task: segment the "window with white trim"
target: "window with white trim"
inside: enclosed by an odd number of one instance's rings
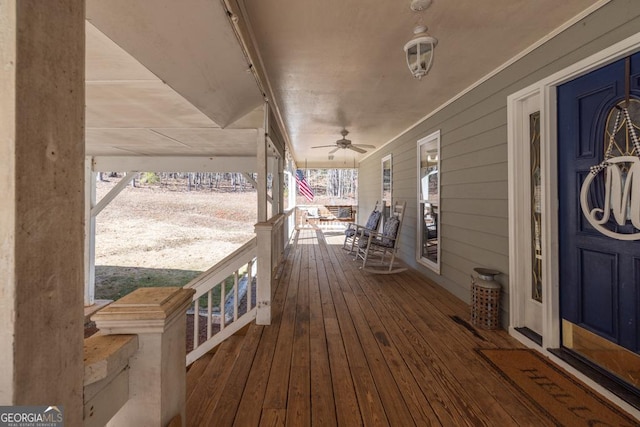
[[[417,231],[419,229],[417,247],[417,261],[438,273],[440,272],[440,225],[441,221],[440,210],[440,130],[417,141],[418,161],[418,198]]]

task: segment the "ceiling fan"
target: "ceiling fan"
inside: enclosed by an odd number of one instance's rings
[[[330,145],[316,146],[310,148],[320,148],[335,147],[327,154],[331,154],[341,149],[349,149],[355,151],[359,153],[365,153],[368,151],[363,148],[367,148],[371,149],[376,147],[372,145],[360,144],[352,144],[351,140],[345,139],[349,132],[345,129],[341,130],[342,139],[336,140],[335,144]]]

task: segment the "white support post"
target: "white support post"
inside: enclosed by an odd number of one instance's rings
[[[273,223],[264,221],[255,225],[255,229],[257,241],[257,278],[256,301],[257,310],[256,317],[256,323],[260,325],[269,325],[271,322],[271,290],[272,268],[272,237]]]
[[[258,215],[257,219],[259,223],[267,221],[267,145],[267,141],[264,129],[261,128],[257,130],[257,163],[256,168],[258,172],[257,183],[258,203],[258,207],[257,211]]]
[[[85,307],[92,306],[95,302],[95,246],[96,224],[95,216],[92,211],[96,203],[96,179],[97,175],[92,169],[92,157],[87,156],[85,159],[85,230],[84,242],[85,240],[84,259],[85,268],[84,273],[84,303]]]
[[[257,160],[256,169],[258,173],[257,185],[258,199],[258,222],[255,226],[257,245],[257,278],[256,301],[257,310],[256,317],[256,323],[262,325],[269,325],[271,321],[271,290],[272,268],[272,234],[273,224],[267,221],[267,184],[268,162],[267,152],[268,148],[268,136],[266,132],[269,128],[269,105],[265,101],[264,110],[264,128],[258,129],[257,142]]]
[[[272,218],[278,218],[274,226],[276,234],[272,237],[275,241],[273,258],[274,262],[272,267],[275,267],[279,265],[283,258],[284,252],[284,234],[283,207],[283,173],[282,169],[283,161],[280,157],[273,157],[273,167],[272,172],[273,176],[272,187],[272,193],[274,201],[272,205]]]
[[[281,195],[281,186],[280,163],[280,159],[277,157],[271,157],[272,168],[271,166],[272,174],[272,216],[276,215],[282,212]]]
[[[275,188],[277,188],[277,194],[274,192],[274,199],[277,195],[278,204],[278,208],[276,213],[284,213],[284,190],[283,186],[284,182],[284,161],[282,158],[278,158],[277,163],[276,162],[277,167],[274,171],[274,176],[277,176],[277,187],[274,185]]]
[[[272,176],[272,192],[270,197],[268,190],[268,184],[267,187],[267,198],[271,200],[271,203],[267,205],[267,218],[270,218],[277,213],[276,206],[277,200],[274,200],[275,196],[274,188],[275,180],[275,172],[274,167],[276,158],[267,156],[267,184],[268,182],[268,171],[271,170]],[[267,144],[267,150],[269,147],[268,142]]]
[[[289,197],[288,204],[288,208],[291,209],[295,208],[296,204],[296,194],[297,190],[295,176],[296,171],[292,169],[288,175],[289,182],[288,185],[289,190],[288,199]]]
[[[96,193],[97,175],[93,168],[94,158],[87,155],[85,158],[85,208],[84,263],[85,267],[84,272],[84,304],[86,308],[95,304],[95,248],[96,226],[96,216],[137,176],[137,172],[128,172],[114,188],[98,202]]]

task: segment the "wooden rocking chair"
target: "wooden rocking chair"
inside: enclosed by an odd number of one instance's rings
[[[364,226],[354,223],[349,223],[345,232],[345,240],[343,244],[343,249],[347,250],[352,253],[357,244],[359,239],[363,237],[368,239],[370,231],[377,231],[382,213],[381,211],[377,210],[378,206],[378,202],[377,202],[367,221]]]
[[[390,217],[385,221],[382,233],[374,232],[370,232],[368,238],[361,238],[358,243],[358,247],[357,258],[363,259],[362,269],[367,272],[383,274],[390,274],[405,271],[407,267],[394,268],[394,263],[397,251],[403,218],[406,205],[406,202],[398,202],[394,204]],[[372,267],[370,257],[376,254],[380,254],[380,261]],[[385,265],[385,257],[387,253],[392,254],[389,263]],[[370,266],[367,266],[368,261]]]

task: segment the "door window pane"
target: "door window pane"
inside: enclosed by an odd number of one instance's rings
[[[530,147],[531,195],[531,206],[532,266],[532,277],[531,298],[536,301],[542,302],[542,249],[541,234],[542,229],[541,220],[541,180],[540,157],[540,112],[538,111],[529,116]]]

